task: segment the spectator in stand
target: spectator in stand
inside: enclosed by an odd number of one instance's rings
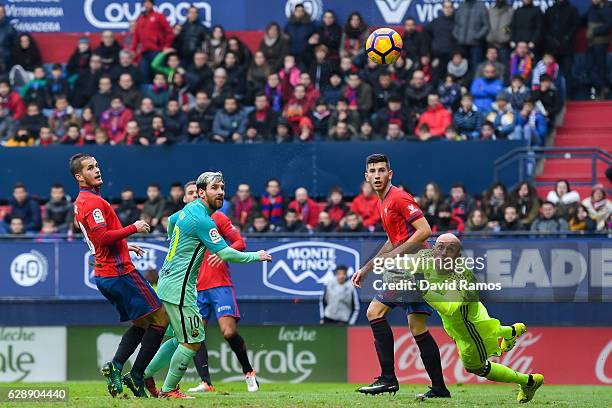
[[[133,119],[133,115],[132,111],[124,106],[120,97],[116,96],[111,99],[110,108],[103,112],[100,119],[100,127],[105,130],[112,145],[125,143],[126,139],[126,133],[127,123]]]
[[[576,209],[575,213],[571,217],[569,220],[569,230],[573,231],[594,232],[597,228],[597,224],[589,215],[588,209],[582,204],[579,204]]]
[[[282,117],[278,122],[276,128],[276,143],[289,143],[294,142],[294,140],[291,126],[287,120]]]
[[[320,98],[320,92],[316,89],[312,81],[310,74],[306,72],[302,72],[300,75],[300,84],[305,87],[306,96],[305,96],[308,102],[311,109],[315,106],[316,101]]]
[[[98,92],[92,96],[90,100],[87,105],[91,107],[93,111],[95,118],[99,120],[103,112],[109,109],[113,95],[112,92],[112,85],[111,78],[106,74],[99,78]]]
[[[114,95],[121,98],[121,99],[124,104],[128,109],[133,110],[137,109],[140,105],[142,99],[142,95],[140,91],[135,87],[134,81],[130,73],[124,73],[119,76],[118,86],[114,92]]]
[[[401,128],[399,124],[395,122],[391,122],[387,127],[387,131],[384,139],[388,141],[403,141],[407,140],[407,136]],[[427,126],[426,124],[421,126]],[[423,133],[422,129],[420,133]]]
[[[330,279],[326,284],[320,299],[320,319],[321,324],[345,325],[354,325],[359,315],[359,306],[360,302],[358,293],[355,287],[347,280],[348,276],[348,268],[344,265],[338,265],[335,270],[334,275],[334,279]]]
[[[258,204],[256,200],[252,197],[249,184],[244,183],[239,184],[235,195],[231,200],[230,211],[230,217],[235,225],[244,230],[253,219],[253,215],[259,211]]]
[[[467,221],[465,225],[465,230],[469,232],[486,232],[491,231],[487,217],[481,209],[474,209],[468,216]]]
[[[236,143],[241,142],[246,131],[247,121],[247,117],[243,109],[239,107],[237,99],[233,96],[230,96],[225,99],[224,108],[216,113],[214,118],[211,141],[221,143],[231,142]]]
[[[495,133],[495,128],[493,124],[493,123],[487,121],[485,122],[484,122],[481,128],[480,135],[480,140],[496,140],[497,138],[496,134]]]
[[[516,110],[521,110],[523,106],[524,101],[530,97],[530,93],[529,89],[525,85],[525,81],[523,77],[519,75],[516,75],[512,77],[511,85],[507,89],[506,87],[506,91],[510,96],[510,100],[512,108]]]
[[[112,67],[109,74],[114,84],[117,84],[123,74],[129,74],[131,77],[136,87],[137,87],[142,83],[140,71],[133,64],[133,54],[131,51],[124,49],[119,52],[119,63]]]
[[[356,213],[349,211],[346,216],[342,221],[342,232],[349,233],[365,233],[369,231],[362,225],[360,217]]]
[[[495,78],[501,80],[503,84],[508,81],[506,65],[508,65],[509,53],[501,60],[506,62],[505,64],[500,61],[498,49],[494,47],[488,47],[486,53],[485,57],[485,61],[479,64],[476,70],[475,77],[483,77],[485,68],[490,64],[494,65],[496,74]]]
[[[4,113],[0,117],[0,140],[4,137],[8,136],[10,137],[14,135],[16,126],[20,120],[24,117],[26,109],[24,102],[18,93],[12,89],[8,80],[4,79],[0,81],[0,108]]]
[[[309,117],[313,125],[314,137],[318,140],[324,140],[328,134],[329,124],[332,112],[322,98],[319,98],[316,103],[313,112],[312,111]]]
[[[564,179],[556,181],[555,189],[550,191],[547,195],[546,200],[556,205],[556,214],[560,217],[567,218],[575,212],[575,209],[580,202],[580,196],[578,192],[574,190],[571,190],[569,182]]]
[[[161,194],[160,185],[153,183],[148,186],[146,194],[147,194],[147,200],[143,203],[141,216],[147,216],[150,220],[150,225],[155,228],[159,223],[162,216],[164,212],[165,201]]]
[[[558,90],[554,87],[552,79],[546,74],[543,74],[540,79],[540,89],[533,92],[532,97],[535,102],[539,106],[539,110],[543,112],[551,126],[554,126],[557,115],[561,112],[563,105]]]
[[[186,131],[187,125],[186,116],[181,110],[178,101],[174,99],[170,99],[167,104],[164,113],[163,118],[166,129],[169,134],[178,137],[184,135]]]
[[[77,122],[77,118],[73,108],[69,104],[67,98],[61,95],[56,98],[55,108],[52,112],[49,118],[49,126],[54,134],[59,137],[63,137],[69,124]],[[0,83],[0,96],[2,92],[1,83]]]
[[[540,206],[540,200],[534,187],[527,182],[522,182],[519,186],[514,189],[510,195],[509,200],[511,205],[516,208],[520,222],[525,228],[529,228],[538,215]]]
[[[466,190],[464,185],[460,184],[456,184],[451,187],[451,193],[446,202],[451,208],[453,216],[459,216],[464,222],[467,218],[467,215],[476,208],[476,204],[474,200],[469,196]]]
[[[533,5],[533,0],[523,0],[523,6],[515,10],[510,28],[511,38],[511,47],[513,48],[521,42],[525,42],[529,49],[534,50],[539,45],[542,35],[543,16],[540,8]]]
[[[78,125],[72,123],[68,125],[67,129],[64,135],[59,142],[60,144],[69,145],[80,145],[78,146],[85,144],[84,139],[79,130]]]
[[[447,72],[455,78],[457,82],[463,85],[467,85],[467,79],[469,72],[469,66],[468,61],[463,55],[462,51],[456,51],[452,53],[451,59],[448,63],[446,68]]]
[[[283,113],[283,117],[288,120],[291,125],[294,134],[298,134],[300,129],[299,128],[300,121],[304,118],[309,116],[312,106],[310,101],[306,97],[306,89],[303,84],[299,84],[294,87],[293,96],[284,107]]]
[[[223,27],[219,25],[212,26],[211,34],[210,38],[204,44],[204,50],[207,54],[209,63],[213,68],[218,68],[222,63],[224,59],[225,53],[227,46],[227,41]]]
[[[14,217],[10,219],[9,226],[9,233],[15,235],[25,235],[26,231],[24,227],[24,220],[19,217]],[[33,233],[37,231],[29,231]]]
[[[452,75],[447,74],[441,82],[438,88],[437,92],[444,107],[452,112],[458,109],[460,104],[461,94],[461,86],[457,83]]]
[[[375,132],[379,134],[386,134],[388,126],[392,123],[398,124],[403,131],[412,131],[413,123],[403,109],[401,97],[395,96],[391,96],[387,103],[387,107],[376,113],[373,117],[373,124]],[[354,126],[358,125],[358,122],[352,122],[353,127]]]
[[[484,45],[485,39],[490,29],[490,23],[487,9],[482,1],[475,0],[465,0],[458,8],[455,12],[453,34],[458,44],[464,48],[466,54],[469,58],[470,69],[473,71],[482,60],[484,51]]]
[[[354,64],[362,65],[364,61],[362,59],[364,55],[364,45],[369,33],[368,26],[359,12],[351,12],[348,17],[342,33],[339,53],[340,57],[347,57],[351,59]]]
[[[419,61],[421,55],[428,54],[429,52],[429,40],[426,33],[422,31],[418,31],[416,21],[413,17],[409,17],[404,20],[403,46],[403,50],[404,58],[413,62],[413,64]]]
[[[548,8],[544,15],[543,22],[544,44],[546,49],[552,52],[555,58],[559,63],[561,71],[567,82],[571,78],[571,69],[574,50],[574,38],[580,24],[580,18],[577,8],[571,4],[570,0],[556,0],[554,5]]]
[[[226,98],[234,96],[231,88],[227,81],[228,79],[226,70],[222,67],[218,67],[214,72],[213,79],[213,83],[205,90],[207,94],[210,98],[215,109],[219,110],[223,108]]]
[[[273,71],[278,71],[282,66],[284,58],[289,52],[289,42],[282,32],[280,27],[277,22],[272,22],[266,27],[265,32],[258,49],[262,52],[268,64]]]
[[[454,2],[446,0],[442,6],[442,13],[424,28],[431,42],[431,49],[433,53],[433,58],[438,60],[438,68],[443,71],[447,66],[451,58],[452,54],[457,48],[456,40],[453,35],[454,25]]]
[[[152,100],[148,97],[144,97],[141,101],[140,108],[136,115],[135,114],[135,119],[137,122],[140,130],[140,134],[145,137],[149,137],[152,131],[152,118],[156,115],[153,104]]]
[[[300,219],[297,210],[293,208],[288,208],[284,216],[284,221],[278,228],[278,232],[291,233],[304,233],[308,232],[308,230]]]
[[[122,224],[123,225],[129,225],[139,220],[140,218],[140,211],[137,207],[134,198],[134,194],[132,188],[124,188],[121,193],[121,201],[119,205],[116,210],[117,216]]]
[[[528,47],[527,42],[521,41],[517,43],[515,50],[510,57],[509,71],[511,79],[512,78],[517,75],[522,77],[526,82],[530,82],[534,63],[534,58]]]
[[[317,91],[321,92],[328,83],[331,74],[334,68],[334,64],[329,58],[327,45],[319,44],[314,49],[314,60],[310,65],[308,70],[313,82],[314,87]]]
[[[597,223],[597,230],[602,231],[606,229],[606,223],[612,213],[612,202],[606,198],[606,193],[602,185],[600,184],[594,186],[590,196],[584,199],[582,203],[587,209],[590,217]]]
[[[391,73],[387,70],[382,70],[379,74],[375,84],[373,88],[373,109],[376,111],[383,109],[387,106],[388,100],[392,97],[399,97],[400,93],[398,85],[391,80]]]
[[[185,74],[188,83],[193,94],[205,89],[208,83],[212,83],[213,77],[213,72],[211,68],[208,64],[208,55],[204,52],[198,49],[193,56],[193,63],[188,68]]]
[[[271,225],[277,226],[282,222],[284,213],[287,206],[287,201],[282,193],[279,180],[272,178],[267,181],[265,191],[262,195],[260,201],[260,208],[263,215],[267,218]]]
[[[330,214],[324,211],[321,211],[318,216],[318,222],[314,230],[315,232],[320,233],[332,233],[337,231],[337,225],[335,221],[331,218]]]
[[[431,183],[426,184],[424,189],[420,197],[419,204],[429,224],[435,224],[435,217],[437,208],[444,200],[443,196],[438,185],[433,182],[429,182]]]
[[[350,110],[349,107],[348,100],[342,97],[337,101],[335,110],[332,114],[330,118],[329,123],[328,135],[332,135],[336,130],[337,124],[340,122],[345,122],[349,128],[353,129],[357,129],[359,126],[360,120],[358,112],[354,110]]]
[[[497,182],[490,187],[485,193],[482,200],[481,206],[487,218],[488,218],[490,227],[497,227],[503,220],[504,215],[503,211],[508,202],[508,194],[504,184]]]
[[[339,187],[332,187],[328,195],[328,199],[327,204],[324,210],[338,226],[342,220],[348,211],[348,207],[343,200],[343,190]]]
[[[38,234],[36,241],[39,242],[52,242],[60,238],[58,231],[53,220],[49,219],[44,219],[42,222],[42,226],[41,230]]]
[[[145,145],[148,141],[146,137],[141,135],[140,127],[137,120],[132,120],[127,123],[126,128],[125,143],[128,145]],[[96,138],[98,139],[99,130],[104,136],[104,138],[100,137],[100,141],[104,140],[104,144],[109,144],[108,136],[107,136],[106,132],[99,128],[95,129]],[[141,140],[141,138],[144,139],[146,140]],[[96,143],[98,142],[96,139]]]
[[[5,147],[22,147],[33,146],[35,142],[35,138],[30,135],[29,131],[26,128],[19,126],[14,136],[8,139],[4,144]]]
[[[453,120],[454,124],[457,128],[457,131],[464,137],[468,139],[478,139],[480,136],[480,131],[484,119],[481,113],[472,103],[472,95],[466,94],[461,99],[461,106],[454,115]]]
[[[54,226],[57,232],[66,232],[72,227],[74,210],[70,198],[65,195],[64,187],[60,184],[54,184],[51,188],[49,201],[45,205],[45,214],[46,220],[50,220],[54,222]]]
[[[173,32],[164,14],[154,10],[154,0],[143,0],[142,5],[142,14],[137,18],[131,50],[139,55],[140,59],[140,69],[142,74],[143,82],[149,82],[151,78],[151,71],[150,67],[153,60],[157,54],[167,48],[171,47],[173,40]]]
[[[170,215],[175,213],[179,211],[183,208],[185,204],[183,200],[185,193],[183,185],[179,182],[173,182],[170,188],[170,194],[165,204],[164,208],[163,215]]]
[[[425,80],[424,73],[419,70],[414,70],[410,83],[405,90],[405,106],[409,107],[411,116],[413,116],[415,123],[419,115],[427,109],[428,99],[428,95],[432,93],[432,88]]]
[[[90,65],[89,63],[92,55],[92,51],[90,47],[90,40],[86,37],[81,37],[78,42],[77,47],[70,57],[68,61],[67,67],[66,67],[68,74],[72,75],[79,74],[84,71],[88,69]]]
[[[15,67],[20,66],[31,78],[31,74],[35,67],[42,65],[42,61],[39,49],[36,43],[30,34],[26,33],[19,34],[11,55],[11,62],[14,68],[10,71],[14,73]],[[13,84],[16,86],[25,84],[29,78],[26,77],[23,83],[16,82],[18,78],[14,78]]]
[[[346,142],[351,140],[356,134],[356,130],[346,122],[340,120],[333,129],[330,135],[328,140],[333,141],[341,141]]]
[[[559,66],[555,60],[553,54],[549,52],[545,52],[542,57],[542,59],[536,65],[533,71],[532,78],[532,90],[534,91],[539,90],[541,78],[543,75],[547,75],[554,82],[556,82],[559,74]]]
[[[42,66],[37,66],[34,70],[32,79],[27,82],[20,90],[19,93],[25,104],[28,104],[33,101],[42,107],[46,106],[50,99],[47,92],[47,82],[45,70]]]
[[[30,103],[27,107],[26,115],[21,119],[20,123],[20,127],[25,128],[28,132],[29,136],[34,139],[37,139],[41,128],[47,125],[48,122],[44,115],[41,113],[40,108],[36,103]]]
[[[93,110],[89,107],[87,107],[82,110],[80,117],[76,123],[78,126],[81,134],[86,144],[93,144],[95,141],[95,130],[97,126],[97,122],[94,117]]]
[[[499,229],[501,231],[525,231],[525,225],[520,221],[516,205],[509,204],[504,207],[503,212],[503,220],[500,224]]]
[[[201,127],[200,122],[196,121],[197,120],[188,121],[186,132],[183,141],[189,143],[200,143],[207,142],[208,138],[202,131]],[[248,136],[248,130],[247,132],[247,138]]]
[[[144,94],[144,96],[152,100],[154,106],[157,110],[161,110],[165,107],[167,102],[169,98],[169,87],[164,74],[158,73],[154,75],[153,86],[147,90]]]
[[[73,88],[72,103],[76,108],[83,108],[89,101],[92,95],[95,94],[98,88],[100,77],[103,75],[101,58],[99,55],[93,54],[89,60],[89,69],[79,71]]]
[[[508,2],[508,0],[496,0],[492,8],[491,6],[488,12],[489,16],[490,30],[486,39],[489,46],[487,53],[493,48],[499,54],[499,60],[504,68],[508,64],[510,52],[511,28],[514,11],[513,7]],[[504,72],[496,65],[498,73],[502,75],[500,79],[505,80]],[[487,58],[490,62],[494,62],[491,59]]]
[[[343,87],[342,76],[337,72],[332,72],[329,79],[329,83],[323,89],[322,96],[326,103],[331,106],[335,105],[342,96]]]
[[[544,233],[557,232],[566,232],[569,228],[566,220],[557,216],[556,213],[556,209],[554,203],[546,201],[541,206],[541,214],[532,224],[530,230],[534,232]]]
[[[362,81],[357,73],[352,73],[348,75],[348,80],[343,90],[343,96],[348,102],[348,106],[350,110],[355,110],[359,112],[360,116],[367,117],[371,112],[373,104],[373,95],[371,86],[367,83]]]
[[[491,111],[493,102],[494,102],[496,97],[503,88],[503,82],[497,78],[497,72],[494,64],[490,63],[483,68],[483,76],[477,76],[472,83],[470,91],[474,100],[474,104],[483,115],[485,115]]]
[[[41,146],[48,146],[56,143],[57,142],[57,138],[53,133],[50,127],[46,125],[42,127],[41,128],[39,134],[38,141],[38,145]]]
[[[196,93],[195,102],[189,111],[187,117],[188,122],[196,121],[200,123],[201,130],[203,134],[208,135],[212,129],[212,126],[216,111],[214,106],[211,101],[207,92],[201,90]]]
[[[432,137],[439,138],[444,136],[445,129],[452,123],[452,115],[440,102],[439,96],[433,92],[432,94],[428,95],[428,108],[420,117],[415,132],[416,136],[420,136],[418,129],[422,124],[427,124],[429,128]]]
[[[336,16],[332,10],[326,10],[322,17],[322,23],[316,30],[319,40],[319,45],[325,45],[329,53],[328,56],[331,62],[336,64],[339,59],[339,53],[343,31],[339,24],[338,25]]]
[[[371,121],[365,120],[361,124],[359,131],[352,139],[354,141],[363,142],[367,142],[377,140],[381,140],[380,135],[374,132],[374,129]]]
[[[300,59],[307,47],[308,40],[315,31],[315,25],[311,20],[311,16],[307,13],[303,4],[298,2],[295,6],[285,26],[284,30],[289,38],[289,53]]]
[[[267,219],[261,213],[257,213],[253,216],[253,220],[246,230],[247,233],[257,233],[255,234],[272,232],[274,231],[271,225],[269,224]]]
[[[371,231],[373,231],[380,220],[380,214],[378,210],[378,202],[379,200],[376,194],[375,195],[372,188],[369,183],[364,181],[361,186],[361,193],[351,202],[350,211],[360,216],[363,222],[363,226]]]
[[[532,100],[526,100],[517,118],[517,124],[514,132],[511,138],[514,140],[525,140],[532,146],[544,146],[548,132],[548,126],[547,121],[543,114],[536,109]]]
[[[208,28],[199,21],[199,10],[196,6],[192,4],[187,11],[187,17],[181,28],[180,33],[175,40],[178,45],[177,50],[180,56],[183,61],[192,61],[195,53],[201,49],[202,45],[206,40],[209,34]]]
[[[11,55],[12,47],[16,35],[16,31],[12,24],[6,16],[6,11],[4,5],[0,5],[0,72],[7,72],[11,63]]]
[[[339,68],[341,77],[344,82],[348,81],[348,75],[352,73],[358,73],[359,71],[358,67],[355,65],[349,57],[342,57],[340,60]]]
[[[498,138],[505,139],[509,138],[509,136],[513,134],[516,124],[518,113],[514,111],[510,103],[510,96],[507,92],[503,91],[497,95],[496,100],[491,106],[491,110],[485,117],[486,121],[492,123]]]
[[[278,119],[278,115],[270,107],[265,93],[261,92],[255,96],[255,110],[253,110],[247,115],[248,120],[246,133],[248,138],[252,139],[257,135],[261,137],[263,141],[273,141],[273,132],[276,126]]]
[[[119,53],[122,48],[118,41],[114,38],[114,34],[111,30],[106,30],[102,32],[101,40],[102,39],[101,43],[94,51],[95,54],[100,55],[104,72],[109,73],[111,69],[119,63]]]
[[[10,211],[5,216],[5,222],[10,225],[12,218],[17,218],[21,219],[23,223],[23,227],[26,232],[38,232],[41,227],[41,217],[40,208],[38,202],[29,195],[24,184],[18,182],[13,188],[13,195],[9,200]]]
[[[247,86],[247,93],[244,99],[251,105],[255,95],[260,92],[265,88],[268,75],[273,71],[266,60],[264,55],[261,51],[257,51],[254,55],[252,63],[248,68],[246,76]]]
[[[465,228],[463,219],[456,215],[452,214],[450,205],[447,203],[443,203],[439,205],[436,211],[436,216],[435,223],[432,227],[432,233],[458,232],[463,232]]]
[[[68,82],[64,75],[64,73],[61,64],[53,64],[51,71],[51,76],[47,78],[45,86],[46,88],[46,95],[47,99],[45,102],[45,106],[48,108],[52,108],[55,103],[55,98],[59,95],[67,95],[70,91],[70,87]]]
[[[237,98],[241,100],[243,99],[246,92],[246,76],[244,68],[236,64],[238,62],[236,54],[229,50],[225,55],[223,64],[222,65],[226,72],[227,76],[227,84]]]
[[[295,198],[289,205],[288,209],[295,209],[300,219],[308,229],[312,229],[316,227],[320,210],[318,204],[308,196],[308,191],[303,187],[296,189]]]

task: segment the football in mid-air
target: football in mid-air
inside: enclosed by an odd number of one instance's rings
[[[403,43],[401,36],[394,30],[390,28],[379,28],[371,33],[366,42],[365,47],[366,53],[369,59],[378,64],[393,64],[401,54]]]

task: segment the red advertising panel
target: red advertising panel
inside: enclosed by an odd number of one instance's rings
[[[520,338],[512,351],[492,360],[509,366],[516,370],[524,372],[538,372],[543,373],[548,384],[589,384],[612,385],[612,328],[578,328],[528,327],[528,332]],[[369,327],[348,328],[348,380],[353,383],[368,383],[381,372],[374,347],[372,334]],[[429,379],[421,361],[418,347],[407,328],[397,328],[393,329],[395,340],[395,368],[397,377],[401,383],[428,383]],[[466,372],[459,358],[454,341],[440,328],[434,328],[430,330],[439,345],[445,378],[448,383],[480,383],[486,380]]]

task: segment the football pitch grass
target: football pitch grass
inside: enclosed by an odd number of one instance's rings
[[[107,392],[105,382],[78,382],[34,384],[1,384],[0,388],[26,388],[59,386],[68,388],[68,402],[0,402],[1,407],[84,407],[250,407],[344,407],[357,408],[422,406],[433,407],[501,407],[518,406],[516,399],[517,389],[510,385],[485,384],[481,385],[457,385],[449,386],[454,398],[447,400],[428,400],[423,402],[415,400],[415,394],[423,392],[428,388],[421,385],[402,385],[400,390],[394,397],[387,394],[376,396],[367,396],[354,392],[358,385],[342,383],[262,384],[258,393],[247,393],[245,383],[215,383],[216,393],[195,394],[196,400],[138,399],[133,397],[124,399],[110,397]],[[612,407],[612,386],[581,386],[545,385],[536,394],[535,399],[526,405],[519,404],[526,407],[542,406],[551,407]],[[184,389],[194,385],[186,383]]]

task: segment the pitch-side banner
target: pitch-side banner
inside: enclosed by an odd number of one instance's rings
[[[295,5],[302,2],[315,21],[320,20],[324,10],[333,9],[342,26],[350,13],[357,10],[361,12],[367,23],[374,26],[391,25],[401,25],[406,17],[414,17],[420,25],[429,22],[441,13],[443,0],[256,0],[158,0],[155,7],[166,15],[171,25],[183,23],[190,4],[196,5],[200,10],[200,20],[207,26],[220,24],[227,30],[262,30],[270,21],[276,21],[283,25]],[[128,31],[129,22],[136,19],[142,11],[142,2],[138,0],[9,0],[6,4],[6,14],[19,31],[34,32],[95,32],[103,30]],[[535,0],[534,3],[544,11],[553,4],[554,0]],[[590,4],[589,0],[572,0],[583,14]],[[517,7],[521,5],[521,0],[512,0],[513,5]],[[485,5],[490,6],[494,1],[486,0]],[[460,4],[461,0],[454,0],[456,7]]]
[[[518,340],[514,349],[498,358],[490,359],[522,372],[544,374],[547,384],[573,384],[612,385],[612,328],[576,328],[528,327],[528,332]],[[373,377],[379,375],[380,369],[376,356],[372,334],[369,327],[348,328],[348,381],[354,383],[369,383]],[[418,347],[407,328],[395,328],[394,332],[395,342],[395,370],[400,383],[429,383],[429,379],[421,361]],[[437,341],[441,354],[442,365],[446,383],[482,383],[486,380],[466,372],[459,358],[455,344],[441,328],[429,329]]]

